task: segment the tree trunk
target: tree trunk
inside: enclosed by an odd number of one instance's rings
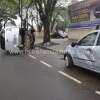
[[[44,25],[44,34],[43,43],[51,42],[50,41],[50,29],[48,28],[50,28],[48,24]]]
[[[38,24],[37,23],[37,28],[40,33],[42,30],[42,25]]]

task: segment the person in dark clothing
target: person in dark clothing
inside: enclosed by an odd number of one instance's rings
[[[2,36],[0,36],[0,37],[1,49],[5,50],[5,38]]]
[[[5,31],[3,29],[0,33],[0,43],[1,49],[5,50],[5,35],[4,37]]]
[[[35,33],[34,35],[35,29],[33,27],[30,31],[31,35],[31,40],[32,38],[30,46],[31,49],[35,48],[35,44],[34,46],[35,40]]]
[[[21,42],[21,49],[24,49],[25,45],[25,34],[27,31],[26,24],[26,20],[25,18],[22,22],[22,25],[20,29]]]
[[[22,48],[24,49],[25,37],[25,32],[28,30],[25,28],[21,28],[20,30],[21,42],[21,43],[23,47]]]

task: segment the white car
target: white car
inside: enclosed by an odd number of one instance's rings
[[[67,68],[70,67],[72,67],[74,65],[82,67],[86,69],[88,69],[94,71],[98,73],[100,73],[100,30],[95,30],[97,31],[93,31],[88,34],[81,39],[77,42],[76,43],[72,43],[72,44],[66,47],[65,54],[64,53],[65,64]]]

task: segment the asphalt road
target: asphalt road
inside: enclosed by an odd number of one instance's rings
[[[42,54],[44,53],[48,53],[49,51],[44,50],[38,51],[41,49],[36,49],[38,50],[34,50],[33,54],[25,55],[13,56],[7,55],[3,53],[0,53],[0,100],[100,100],[100,75],[93,72],[88,71],[80,68],[78,67],[74,67],[71,69],[65,69],[63,57],[62,55],[54,54]],[[35,51],[35,55],[34,53]]]

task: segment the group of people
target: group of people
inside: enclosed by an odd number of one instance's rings
[[[26,41],[30,41],[30,43],[28,44],[29,45],[29,48],[28,49],[33,49],[35,46],[34,44],[35,43],[35,29],[33,28],[30,29],[30,30],[27,30],[26,28],[22,28],[20,29],[21,43],[20,44],[21,44],[20,48],[25,49],[26,44],[25,43],[26,43]],[[27,38],[27,37],[29,37]],[[27,40],[28,39],[28,40]]]

